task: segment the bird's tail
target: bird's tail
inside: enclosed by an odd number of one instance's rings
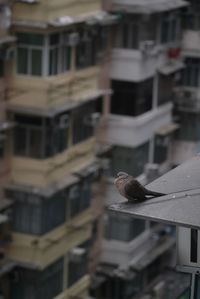
[[[147,191],[146,195],[155,196],[153,197],[158,197],[166,195],[166,194],[153,191],[147,190]]]

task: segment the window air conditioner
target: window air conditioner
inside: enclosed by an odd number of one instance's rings
[[[84,124],[88,125],[89,126],[93,126],[95,127],[99,121],[100,119],[101,114],[97,112],[93,112],[95,113],[92,113],[84,118]]]
[[[69,127],[69,115],[67,114],[63,114],[65,115],[60,116],[58,126],[60,129],[65,129]]]
[[[154,48],[155,46],[155,42],[152,40],[149,40],[141,42],[140,46],[140,50],[145,54],[147,54],[151,52]]]
[[[73,248],[69,253],[69,259],[71,262],[80,263],[85,259],[86,251],[86,249],[77,247],[75,248]]]

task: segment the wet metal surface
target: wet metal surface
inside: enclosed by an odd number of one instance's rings
[[[135,217],[157,221],[171,224],[200,229],[200,155],[194,158],[178,167],[146,186],[151,190],[166,193],[166,195],[161,197],[151,199],[142,203],[131,203],[125,202],[111,205],[109,209],[115,212],[120,212],[131,215]]]

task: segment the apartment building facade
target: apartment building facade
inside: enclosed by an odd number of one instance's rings
[[[8,87],[3,81],[3,93],[6,98],[5,113],[1,114],[2,121],[1,130],[10,136],[4,140],[9,143],[6,153],[10,154],[5,172],[8,168],[10,176],[8,181],[2,183],[5,191],[4,195],[12,201],[12,241],[6,250],[8,257],[15,266],[10,275],[8,292],[2,291],[4,298],[40,298],[44,299],[87,298],[90,281],[90,273],[94,272],[101,253],[102,223],[103,202],[99,199],[104,189],[103,182],[100,178],[100,165],[95,156],[95,127],[102,110],[102,102],[108,91],[103,87],[105,80],[100,84],[101,70],[104,60],[104,51],[107,40],[108,24],[113,23],[113,17],[101,10],[101,1],[86,1],[80,4],[75,1],[33,1],[12,1],[12,36],[3,37],[7,45],[16,40],[16,51],[8,50],[6,55],[14,59],[4,62],[12,64],[13,68],[3,65],[4,61],[0,60],[0,71],[6,70],[3,80],[7,77],[7,70],[11,71],[12,85]],[[5,0],[0,8],[7,9]],[[3,52],[5,43],[0,43]],[[5,105],[5,101],[2,97],[1,105]],[[6,13],[10,16],[10,11],[6,10]]]
[[[174,121],[173,108],[174,91],[178,84],[184,70],[184,59],[181,48],[183,35],[182,24],[182,16],[189,3],[185,1],[142,1],[129,1],[114,0],[103,3],[108,11],[117,14],[120,19],[119,23],[114,26],[112,33],[113,48],[111,53],[110,76],[112,95],[107,101],[109,113],[105,116],[102,122],[102,133],[99,128],[99,142],[107,146],[108,150],[104,153],[103,158],[108,168],[108,179],[106,200],[108,205],[124,199],[119,196],[113,184],[113,178],[118,171],[124,171],[136,177],[144,184],[165,172],[174,165],[174,149],[176,134],[180,134],[179,123]],[[164,278],[164,268],[173,266],[174,254],[174,245],[173,228],[155,224],[116,213],[109,212],[105,217],[105,239],[103,243],[103,251],[101,264],[97,269],[97,276],[94,282],[94,288],[91,293],[97,298],[107,299],[122,298],[165,298],[168,289],[177,288],[171,285],[170,281]],[[172,293],[170,298],[180,298],[184,293],[188,294],[188,277],[182,290]],[[169,274],[173,277],[173,273]]]
[[[176,141],[174,145],[174,164],[179,164],[198,153],[199,151],[199,69],[199,54],[198,56],[199,48],[199,23],[198,21],[200,13],[200,6],[198,1],[188,1],[190,5],[187,9],[183,10],[182,15],[183,34],[182,45],[182,55],[183,53],[185,67],[181,73],[179,78],[178,85],[174,92],[175,106],[175,115],[180,125],[180,130],[177,132]]]
[[[7,253],[8,248],[11,242],[11,233],[10,216],[12,207],[12,203],[9,199],[5,197],[3,190],[10,177],[11,171],[11,152],[10,150],[11,140],[14,124],[7,119],[6,113],[7,101],[9,96],[9,92],[12,81],[12,72],[14,61],[14,57],[15,37],[10,34],[11,16],[11,2],[3,0],[0,3],[0,295],[9,296],[10,284],[10,276],[12,271],[16,264],[9,257]]]

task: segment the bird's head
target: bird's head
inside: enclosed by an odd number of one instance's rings
[[[114,180],[114,185],[119,186],[117,185],[124,184],[126,182],[129,177],[130,176],[126,173],[121,171],[119,172],[118,172]]]
[[[124,179],[128,178],[129,175],[126,173],[121,171],[117,173],[116,178],[120,178]]]

